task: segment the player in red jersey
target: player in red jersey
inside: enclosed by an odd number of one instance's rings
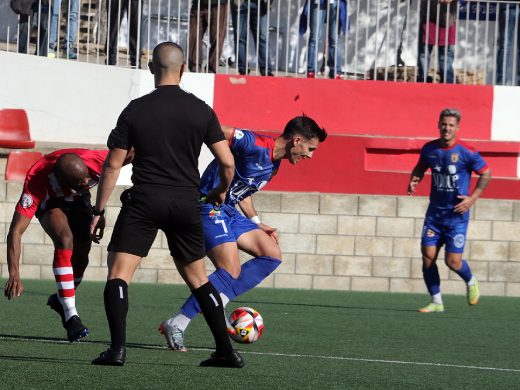
[[[62,322],[71,343],[89,335],[88,329],[82,324],[77,312],[75,302],[75,289],[80,283],[87,265],[91,244],[89,233],[89,227],[92,216],[92,209],[89,189],[98,184],[100,173],[108,150],[62,149],[44,156],[33,165],[27,174],[20,199],[16,206],[7,238],[7,260],[9,276],[5,286],[4,294],[9,300],[18,297],[23,293],[24,288],[20,278],[19,268],[22,236],[28,227],[33,216],[37,217],[45,231],[53,241],[54,247],[53,271],[58,292],[49,297],[47,304],[61,316]]]

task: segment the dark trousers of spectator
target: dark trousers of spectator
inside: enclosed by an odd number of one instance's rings
[[[48,4],[44,4],[44,2],[37,2],[32,6],[30,15],[20,15],[19,21],[18,44],[18,53],[28,53],[31,31],[33,25],[37,25],[39,29],[37,36],[36,54],[42,56],[47,56],[48,52],[48,29],[49,9]]]
[[[439,69],[440,81],[442,83],[455,83],[454,58],[454,45],[437,45],[437,52]],[[423,28],[420,28],[418,47],[418,65],[417,82],[433,82],[432,78],[428,76],[428,72],[430,64],[430,59],[434,46],[424,42],[424,35]],[[436,34],[433,31],[429,34]]]
[[[227,4],[221,4],[218,6],[209,6],[200,5],[200,7],[195,3],[191,8],[190,14],[189,31],[189,57],[188,64],[190,72],[199,72],[203,71],[202,66],[203,55],[202,48],[202,43],[205,32],[209,29],[209,38],[210,46],[208,58],[208,71],[211,73],[216,73],[218,67],[219,57],[222,51],[225,36],[227,32],[227,24],[228,8]]]
[[[520,4],[500,4],[498,18],[498,41],[496,79],[496,84],[501,85],[520,85]],[[514,58],[516,54],[516,71],[514,68]]]
[[[239,21],[238,26],[239,31],[238,60],[238,68],[240,74],[246,74],[247,60],[247,53],[248,43],[257,48],[258,54],[258,63],[261,75],[273,74],[268,58],[267,47],[268,23],[268,13],[269,9],[267,5],[263,3],[259,5],[255,2],[258,0],[251,0],[242,4],[240,8],[238,17]],[[248,31],[251,31],[253,39],[248,39]]]
[[[107,54],[107,63],[110,65],[116,65],[118,57],[118,40],[120,25],[125,12],[127,12],[129,16],[129,35],[128,39],[129,49],[130,65],[139,67],[138,60],[140,56],[138,56],[138,45],[137,38],[138,34],[139,0],[107,0],[107,12],[108,24],[107,41],[105,49]]]

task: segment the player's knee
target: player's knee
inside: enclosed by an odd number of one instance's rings
[[[266,250],[264,255],[267,256],[281,260],[282,255],[281,252],[280,247],[277,245],[270,245]]]
[[[241,271],[241,265],[239,264],[234,264],[231,266],[226,268],[227,271],[233,279],[237,279],[240,275]]]
[[[426,269],[427,269],[435,263],[436,259],[430,256],[423,255],[422,259],[423,263],[423,268]]]
[[[73,237],[72,233],[68,232],[63,232],[56,236],[53,240],[54,246],[59,249],[73,249]]]
[[[445,263],[447,267],[454,271],[458,271],[460,269],[461,265],[461,261],[459,259],[449,258],[449,257],[445,259]]]

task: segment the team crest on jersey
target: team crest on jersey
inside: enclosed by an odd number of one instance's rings
[[[465,238],[463,234],[458,234],[453,238],[454,246],[457,248],[461,248],[463,247],[465,242]]]
[[[457,153],[452,153],[451,156],[451,162],[456,163],[459,159],[459,154]]]
[[[33,199],[31,195],[27,193],[24,193],[21,198],[20,200],[20,204],[23,208],[27,208],[31,207],[33,203]]]
[[[213,209],[209,212],[209,217],[212,218],[216,218],[216,217],[220,216],[221,212],[219,211],[221,210]]]
[[[235,130],[234,137],[235,139],[239,140],[243,138],[244,137],[244,133],[240,130]]]

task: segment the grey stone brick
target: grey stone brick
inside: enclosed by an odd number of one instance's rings
[[[311,234],[302,234],[282,233],[279,235],[279,239],[280,247],[283,253],[310,253],[308,254],[316,253],[316,236]]]
[[[373,216],[377,216],[379,217],[384,216],[393,217],[397,215],[397,198],[392,196],[375,196],[365,195],[359,197],[359,215]]]
[[[6,198],[7,202],[14,203],[16,204],[19,200],[22,194],[23,188],[23,183],[11,182],[7,182],[6,189]]]
[[[375,291],[384,292],[389,291],[389,278],[365,277],[351,277],[351,291]]]
[[[392,218],[378,217],[377,222],[376,235],[386,237],[409,237],[413,234],[414,230],[414,220],[410,218]]]
[[[370,237],[356,236],[355,239],[355,254],[361,256],[385,256],[392,253],[393,245],[393,239],[389,237]]]
[[[508,255],[509,243],[504,241],[474,241],[470,243],[471,247],[471,259],[475,260],[498,261],[507,261],[509,256]]]
[[[401,196],[397,198],[397,216],[401,217],[424,218],[429,202],[429,198],[422,196]]]
[[[267,213],[260,213],[261,220],[268,225],[276,228],[279,233],[298,233],[299,220],[300,216],[297,214],[268,213]]]
[[[260,212],[280,212],[281,210],[282,198],[282,194],[278,192],[266,191],[261,191],[253,194],[253,199],[254,205],[256,210]]]
[[[317,254],[332,255],[354,255],[354,237],[348,236],[324,235],[318,235]]]
[[[338,216],[338,234],[349,235],[356,235],[371,236],[375,235],[376,227],[376,217],[358,216]]]
[[[341,276],[372,276],[372,257],[354,256],[335,256],[334,261],[334,274]]]
[[[320,214],[347,215],[358,215],[358,195],[336,194],[320,194]]]
[[[378,277],[387,277],[408,278],[410,277],[411,271],[410,258],[403,258],[381,257],[374,257],[373,262],[373,276]]]
[[[315,255],[301,254],[296,255],[296,274],[326,275],[333,275],[333,256]]]
[[[513,201],[508,200],[486,199],[479,199],[476,203],[474,207],[475,210],[474,213],[475,220],[511,221],[513,218]]]
[[[313,276],[313,289],[320,290],[335,290],[346,291],[350,290],[350,278],[342,276]]]
[[[308,289],[312,288],[312,275],[300,275],[278,274],[274,274],[274,288],[285,288]]]
[[[489,264],[489,282],[520,282],[520,263],[514,263],[504,262],[500,263],[498,262],[494,262]]]
[[[508,241],[520,241],[520,222],[509,222],[493,221],[493,229],[492,238],[493,240]]]
[[[284,213],[296,213],[317,214],[319,210],[319,194],[309,193],[282,193],[282,207],[281,211]]]
[[[300,217],[299,232],[303,233],[322,234],[335,234],[337,231],[337,216],[327,215],[315,215],[301,214]]]

